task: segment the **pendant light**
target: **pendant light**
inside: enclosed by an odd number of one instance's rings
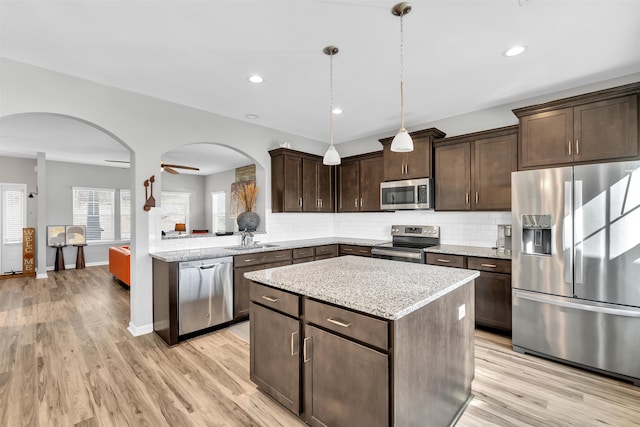
[[[404,47],[403,42],[404,36],[403,19],[404,15],[408,14],[412,9],[411,3],[403,2],[395,5],[392,9],[392,14],[400,17],[400,69],[401,67],[400,80],[401,106],[401,127],[392,141],[391,147],[391,151],[398,152],[408,152],[413,151],[413,142],[410,135],[405,128],[404,123],[404,59],[403,55]]]
[[[333,56],[339,52],[338,48],[334,46],[328,46],[323,49],[324,53],[330,57],[330,103],[329,112],[330,144],[323,158],[323,164],[328,165],[338,165],[342,162],[340,156],[333,144]]]

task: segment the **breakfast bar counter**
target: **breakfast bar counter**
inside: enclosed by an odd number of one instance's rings
[[[475,271],[352,256],[346,256],[312,262],[244,273],[250,281],[250,327],[251,379],[258,387],[310,425],[335,427],[346,426],[447,426],[455,423],[472,397],[471,388],[474,372],[474,279],[480,274]]]

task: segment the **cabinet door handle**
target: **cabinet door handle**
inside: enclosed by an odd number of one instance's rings
[[[280,255],[276,255],[273,257],[278,258],[282,258],[286,256],[283,254],[278,254]]]
[[[437,262],[448,263],[452,262],[450,261],[452,260],[444,259],[436,259]]]
[[[465,204],[469,204],[469,194],[467,191],[465,194]]]
[[[297,340],[293,339],[299,334],[297,333],[299,332],[295,331],[291,334],[291,356],[293,356],[299,353],[299,346],[296,346]]]
[[[569,157],[572,156],[572,144],[570,140],[568,142],[568,155]]]
[[[243,260],[243,262],[252,262],[256,260],[254,259],[247,259]]]
[[[358,200],[356,197],[354,203],[355,208],[359,207],[358,206]]]
[[[342,250],[346,252],[351,252],[354,250],[351,248],[343,248]]]
[[[301,198],[299,198],[299,207],[302,208],[303,204],[303,199]]]
[[[405,174],[406,174],[410,173],[408,171],[408,163],[406,163],[405,166]]]
[[[327,318],[327,321],[333,324],[346,328],[350,327],[352,323],[350,322],[346,322],[340,319],[336,318]]]
[[[320,208],[323,208],[323,199],[320,199]]]
[[[362,208],[363,204],[363,198],[360,198],[360,208]]]
[[[308,348],[307,344],[311,337],[305,337],[303,341],[303,363],[309,362],[311,359],[307,357],[308,353]]]
[[[366,250],[359,250],[360,253],[368,253],[368,251]]]
[[[576,141],[576,147],[575,151],[576,155],[580,155],[580,151],[579,140],[578,138]]]
[[[278,301],[278,298],[273,297],[265,295],[262,295],[261,298],[269,302],[270,302],[274,303]]]
[[[482,267],[495,268],[497,268],[497,265],[493,264],[483,264],[485,263],[481,264]]]
[[[475,195],[475,200],[476,206],[479,202],[479,194],[476,190]]]

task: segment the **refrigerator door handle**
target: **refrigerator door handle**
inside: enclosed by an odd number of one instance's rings
[[[640,309],[628,308],[615,308],[608,306],[599,305],[586,301],[579,302],[568,301],[566,297],[562,297],[540,296],[516,290],[514,290],[514,296],[523,299],[557,306],[561,307],[614,315],[636,318],[640,318]]]

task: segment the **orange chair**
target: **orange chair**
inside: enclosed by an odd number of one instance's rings
[[[122,246],[118,247],[109,247],[109,271],[114,277],[125,284],[130,287],[130,253],[129,246]]]

